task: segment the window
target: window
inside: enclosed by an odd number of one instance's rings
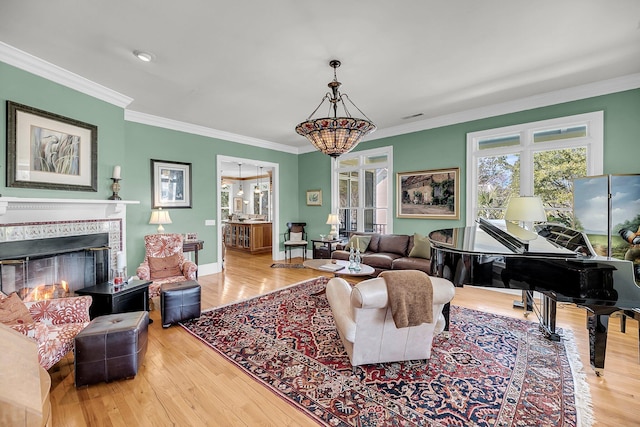
[[[220,189],[221,195],[221,203],[220,207],[221,211],[221,220],[225,220],[230,217],[230,185],[224,181]]]
[[[573,178],[603,174],[603,111],[585,114],[471,133],[467,134],[467,187],[469,195],[467,205],[467,224],[472,225],[477,218],[502,219],[509,199],[513,195],[536,195],[542,198],[549,222],[561,222],[568,226],[573,226]]]
[[[389,200],[392,194],[392,180],[388,178],[392,175],[392,147],[384,147],[382,148],[362,151],[341,155],[334,163],[334,172],[332,176],[332,212],[337,211],[340,219],[339,235],[344,236],[351,231],[360,231],[384,233],[392,233],[392,227],[388,220],[391,216],[389,210]]]
[[[257,181],[255,186],[260,190],[258,193],[253,192],[253,214],[264,215],[265,220],[269,220],[270,216],[270,210],[269,201],[271,196],[270,193],[270,186],[269,182],[265,182],[257,183]]]

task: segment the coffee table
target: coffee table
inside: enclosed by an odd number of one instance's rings
[[[138,311],[148,311],[149,286],[153,281],[145,280],[132,280],[128,283],[117,287],[107,282],[76,290],[75,293],[81,295],[90,295],[92,298],[92,303],[90,307],[90,318],[93,319],[102,315]]]
[[[358,271],[348,270],[349,262],[342,260],[320,259],[305,260],[303,264],[305,267],[320,271],[327,273],[333,273],[335,277],[344,276],[352,276],[356,277],[361,276],[370,276],[374,274],[375,270],[370,266],[364,264],[360,264],[362,270]],[[336,271],[331,271],[320,268],[323,265],[333,263],[345,267]]]

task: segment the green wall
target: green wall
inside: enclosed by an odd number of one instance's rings
[[[215,219],[219,221],[217,210],[216,156],[220,155],[265,161],[278,164],[280,175],[279,203],[280,221],[280,230],[286,228],[285,224],[290,218],[298,215],[297,184],[298,166],[297,155],[284,153],[197,135],[131,122],[125,122],[126,157],[123,163],[123,188],[120,195],[126,200],[138,200],[142,203],[127,208],[128,234],[128,259],[143,259],[145,249],[137,243],[142,241],[144,235],[155,232],[156,227],[148,224],[151,207],[151,159],[192,163],[192,209],[171,209],[170,214],[173,223],[165,228],[176,233],[196,232],[205,242],[205,250],[200,252],[200,264],[217,262],[217,244],[216,227],[204,225],[206,219]]]
[[[426,234],[436,229],[463,226],[465,222],[466,205],[465,201],[466,187],[466,134],[470,132],[596,111],[604,111],[604,174],[640,173],[640,143],[640,89],[636,89],[607,95],[473,121],[391,137],[362,142],[354,151],[370,149],[386,146],[393,146],[394,175],[393,180],[394,191],[392,220],[394,233],[409,234],[416,232]],[[397,218],[395,206],[396,180],[395,173],[445,168],[460,167],[461,199],[460,203],[461,217],[459,221]],[[301,155],[299,161],[301,171],[305,171],[300,177],[300,200],[304,201],[304,192],[308,189],[323,189],[323,207],[300,207],[301,217],[307,220],[310,238],[325,232],[329,227],[323,224],[331,207],[329,194],[330,186],[330,159],[315,152]],[[318,169],[326,171],[323,175]]]
[[[0,62],[0,135],[1,140],[0,165],[2,186],[0,192],[3,196],[22,197],[103,199],[108,198],[111,194],[110,188],[112,181],[108,180],[112,173],[114,165],[120,164],[120,159],[125,158],[124,131],[124,109],[83,94],[47,80],[25,72]],[[6,100],[15,102],[92,124],[98,126],[98,192],[25,189],[6,187]]]
[[[317,152],[297,155],[125,121],[123,109],[0,62],[0,115],[6,117],[6,99],[93,124],[98,125],[98,193],[10,188],[6,187],[6,120],[0,120],[0,131],[3,148],[0,152],[1,192],[2,196],[107,199],[110,195],[111,174],[114,164],[122,165],[121,196],[126,200],[138,200],[140,204],[127,206],[127,241],[129,270],[143,259],[142,236],[155,231],[155,227],[148,224],[151,207],[150,159],[192,162],[192,209],[171,209],[172,223],[167,230],[180,233],[195,232],[205,240],[205,249],[201,252],[200,263],[205,264],[217,262],[216,227],[204,227],[205,219],[219,220],[216,203],[216,156],[221,155],[259,160],[278,164],[280,171],[279,206],[281,233],[285,230],[287,221],[306,221],[310,239],[326,233],[329,228],[325,223],[330,209],[330,158]],[[582,113],[603,110],[605,119],[605,148],[604,173],[640,173],[638,162],[640,155],[640,89],[627,91],[510,114],[360,143],[357,150],[393,145],[394,173],[442,168],[459,167],[461,172],[461,217],[459,221],[444,220],[400,219],[395,217],[395,195],[392,199],[394,233],[428,232],[436,229],[464,225],[466,208],[466,134],[470,132]],[[323,193],[323,206],[306,206],[305,191],[320,188]]]
[[[172,224],[165,227],[168,231],[177,233],[196,232],[205,242],[204,250],[200,252],[200,264],[216,263],[218,250],[217,227],[203,225],[208,218],[219,222],[216,195],[216,156],[221,155],[266,161],[278,165],[280,174],[279,200],[280,230],[285,230],[286,222],[298,217],[298,162],[297,155],[126,121],[124,121],[124,109],[0,62],[0,115],[6,118],[6,101],[9,100],[96,125],[98,129],[98,192],[26,189],[6,187],[6,120],[0,120],[1,146],[0,154],[1,196],[20,197],[106,199],[111,195],[111,176],[114,165],[122,165],[122,176],[120,196],[125,200],[135,200],[141,203],[127,205],[127,264],[131,274],[144,257],[143,235],[155,232],[156,227],[148,224],[151,208],[151,159],[188,162],[192,164],[192,209],[171,209]]]

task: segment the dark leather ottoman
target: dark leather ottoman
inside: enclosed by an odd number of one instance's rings
[[[108,382],[120,379],[135,377],[146,353],[147,345],[149,316],[147,311],[112,314],[97,317],[83,330],[75,338],[74,362],[75,370],[75,386],[79,387],[100,382]]]
[[[191,280],[183,282],[164,284],[161,287],[160,301],[161,309],[162,326],[166,328],[173,324],[181,321],[199,317],[201,314],[201,288],[197,281]]]

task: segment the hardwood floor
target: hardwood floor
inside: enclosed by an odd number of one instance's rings
[[[236,368],[177,325],[164,330],[160,323],[160,314],[157,308],[150,313],[155,322],[150,325],[148,347],[143,366],[134,379],[98,384],[80,389],[74,387],[72,352],[49,371],[52,377],[51,400],[54,427],[71,426],[253,426],[294,426],[315,425],[311,420]],[[637,396],[640,390],[640,369],[638,349],[638,322],[628,320],[626,334],[619,333],[619,319],[611,319],[604,377],[597,377],[589,366],[585,310],[564,304],[558,311],[558,326],[573,330],[590,387],[597,426],[630,426],[639,424],[640,412]],[[230,303],[264,293],[307,279],[319,276],[320,272],[307,269],[271,268],[270,254],[250,256],[228,250],[225,272],[201,277],[203,309]],[[511,308],[513,296],[479,288],[456,288],[455,305],[521,318],[523,311]]]

